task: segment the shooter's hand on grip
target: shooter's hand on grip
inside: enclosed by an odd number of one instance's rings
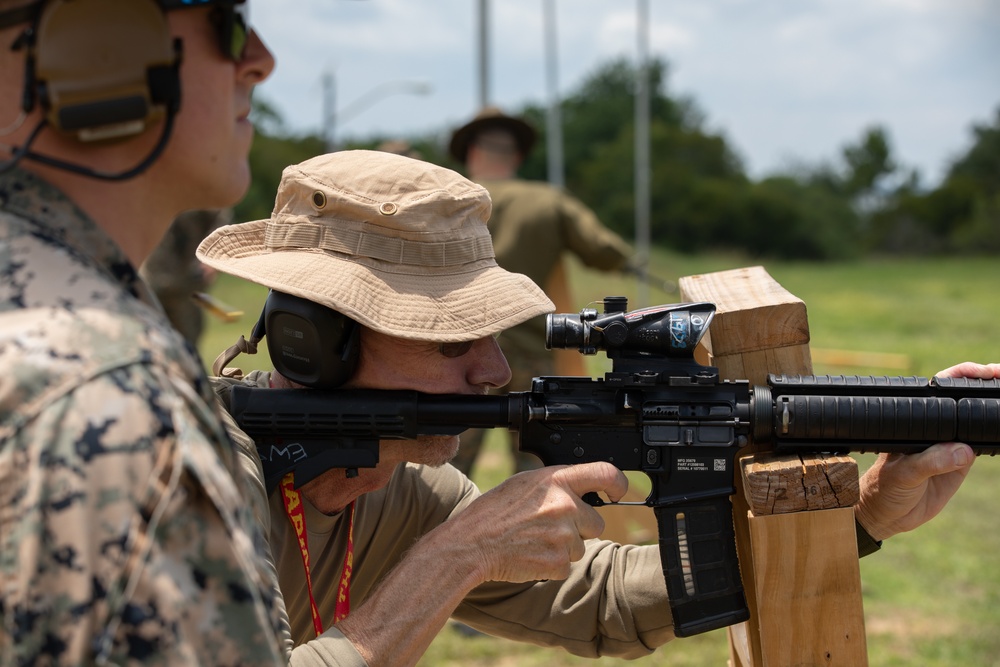
[[[882,540],[898,533],[913,530],[937,515],[957,491],[969,472],[975,459],[972,449],[963,443],[942,443],[915,454],[882,454],[860,480],[860,499],[856,508],[857,519],[874,539]],[[938,377],[960,377],[990,380],[1000,378],[1000,364],[980,364],[966,362],[937,373]]]
[[[480,549],[481,581],[521,582],[546,579],[561,580],[569,575],[571,563],[584,556],[584,540],[598,537],[604,529],[604,521],[597,511],[581,499],[587,492],[600,492],[616,502],[626,493],[628,481],[624,474],[610,463],[597,462],[570,466],[551,466],[514,475],[473,502],[468,508],[448,522],[462,537],[462,542]]]

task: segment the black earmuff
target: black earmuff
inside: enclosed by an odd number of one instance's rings
[[[268,296],[260,319],[253,333],[254,338],[266,337],[268,351],[275,370],[293,382],[314,388],[331,389],[340,386],[350,378],[357,366],[360,347],[360,328],[356,322],[342,313],[309,300],[272,290]]]
[[[43,5],[29,44],[29,71],[24,103],[28,112],[36,101],[44,109],[49,126],[85,141],[97,141],[138,134],[166,114],[173,114],[180,106],[179,44],[172,39],[164,12],[155,0],[50,0]]]

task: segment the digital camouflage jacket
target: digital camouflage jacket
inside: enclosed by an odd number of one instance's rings
[[[243,477],[197,357],[170,326],[132,266],[115,243],[58,191],[22,170],[0,174],[0,664],[275,665],[287,662],[280,631],[283,608],[270,583],[263,539],[243,498]]]

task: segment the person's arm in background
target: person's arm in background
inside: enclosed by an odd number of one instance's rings
[[[623,270],[627,268],[634,252],[630,245],[617,234],[602,224],[594,212],[576,198],[564,193],[559,202],[560,231],[564,238],[567,248],[589,267],[602,270]]]

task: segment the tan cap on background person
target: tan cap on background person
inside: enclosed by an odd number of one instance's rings
[[[491,129],[503,129],[512,132],[522,157],[527,156],[533,147],[537,137],[535,130],[527,123],[521,119],[504,114],[501,110],[495,107],[485,107],[471,121],[453,132],[449,145],[449,153],[455,159],[464,164],[469,147],[478,132]]]
[[[284,169],[271,218],[218,228],[200,244],[196,257],[215,269],[330,307],[377,331],[402,338],[440,342],[462,342],[492,335],[554,309],[554,305],[529,278],[498,267],[486,223],[492,210],[487,190],[451,170],[391,153],[357,150],[319,156]]]

